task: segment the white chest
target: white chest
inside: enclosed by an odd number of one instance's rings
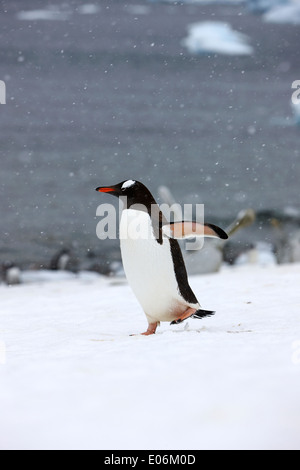
[[[143,307],[144,311],[149,319],[158,321],[171,320],[174,316],[174,311],[180,309],[184,310],[185,308],[183,300],[179,293],[175,275],[169,240],[163,237],[163,243],[159,244],[156,240],[152,231],[151,220],[148,213],[129,209],[125,209],[122,214],[120,226],[120,240],[122,257],[124,269],[129,283],[138,300]]]

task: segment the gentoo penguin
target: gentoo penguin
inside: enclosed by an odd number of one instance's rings
[[[201,318],[213,315],[213,311],[203,310],[189,284],[186,269],[180,248],[176,238],[185,238],[195,234],[197,228],[202,235],[227,239],[227,234],[221,229],[213,225],[202,225],[189,222],[180,222],[168,223],[161,211],[150,191],[139,181],[128,180],[112,186],[98,187],[96,191],[113,195],[122,199],[124,203],[120,223],[120,238],[121,252],[124,269],[128,282],[143,309],[148,321],[148,328],[142,335],[153,335],[161,321],[168,321],[172,324],[180,323],[188,318]]]
[[[50,262],[50,270],[67,270],[69,262],[70,262],[71,254],[69,249],[64,248],[54,255]]]

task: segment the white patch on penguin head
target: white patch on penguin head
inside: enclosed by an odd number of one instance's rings
[[[132,180],[128,180],[124,182],[121,188],[122,190],[129,189],[127,188],[131,187],[136,184],[136,181]]]

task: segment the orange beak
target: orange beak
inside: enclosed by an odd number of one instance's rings
[[[95,189],[97,190],[95,191],[101,192],[105,192],[103,193],[110,192],[114,191],[114,188],[108,187],[99,187]]]

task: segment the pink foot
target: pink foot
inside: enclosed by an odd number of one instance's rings
[[[159,324],[159,322],[154,322],[156,323],[152,323],[148,324],[148,328],[146,332],[140,334],[146,336],[150,335],[155,334],[157,327]],[[133,335],[129,335],[132,336],[136,336],[136,334],[131,334]]]
[[[147,336],[150,335],[155,334],[158,324],[158,322],[154,322],[156,323],[150,323],[148,326],[148,328],[146,332],[145,332],[141,334]]]
[[[188,308],[184,313],[175,320],[171,322],[171,326],[173,324],[178,324],[190,317],[198,310],[192,308]]]

